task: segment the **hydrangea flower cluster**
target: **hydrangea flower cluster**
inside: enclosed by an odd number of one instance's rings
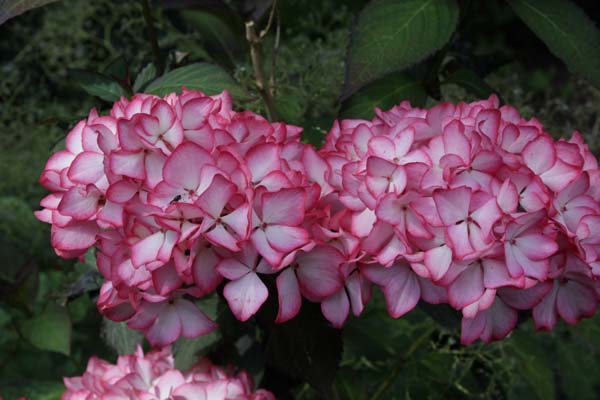
[[[189,400],[275,400],[273,394],[263,389],[254,391],[252,379],[245,371],[235,374],[214,365],[207,359],[200,359],[189,371],[181,372],[175,368],[173,358],[168,347],[145,354],[139,346],[134,354],[119,356],[116,365],[93,356],[89,361],[84,376],[63,378],[67,389],[61,400],[122,399],[157,400],[166,399]]]
[[[303,298],[320,304],[324,317],[340,328],[350,314],[359,315],[370,298],[372,283],[383,289],[390,315],[397,318],[411,310],[421,300],[434,304],[447,303],[463,313],[462,342],[500,340],[516,326],[518,310],[532,309],[537,328],[551,330],[559,316],[570,324],[594,313],[600,297],[595,277],[599,275],[600,203],[598,163],[576,132],[570,140],[553,141],[536,119],[525,121],[512,106],[499,107],[497,97],[469,104],[441,104],[429,110],[414,108],[405,102],[387,112],[377,111],[374,120],[345,120],[334,124],[320,152],[299,141],[301,128],[267,121],[255,113],[233,111],[228,93],[207,97],[198,91],[185,91],[162,98],[142,94],[117,102],[106,117],[93,112],[67,135],[66,149],[51,156],[40,180],[52,193],[44,199],[37,218],[52,224],[52,243],[60,257],[81,257],[89,247],[97,247],[97,266],[105,279],[98,302],[99,310],[109,318],[145,332],[152,346],[167,346],[180,336],[197,337],[217,327],[190,299],[203,297],[224,283],[223,294],[235,316],[244,322],[257,312],[270,294],[260,275],[274,274],[279,306],[277,322],[286,322],[299,312]]]
[[[497,97],[491,96],[488,100],[458,105],[444,103],[427,110],[414,108],[406,101],[386,112],[377,109],[373,121],[346,120],[334,125],[320,154],[332,169],[327,181],[334,187],[335,208],[344,217],[332,216],[344,241],[358,244],[345,252],[345,265],[355,260],[355,279],[372,281],[383,290],[390,315],[397,318],[412,309],[419,300],[435,304],[447,303],[462,313],[462,342],[466,344],[479,338],[488,341],[504,338],[516,325],[519,310],[532,310],[537,329],[552,329],[559,317],[571,324],[594,314],[599,300],[598,270],[600,235],[600,174],[597,162],[577,132],[568,140],[553,141],[536,119],[526,120],[511,106],[499,106]],[[365,296],[350,296],[351,305],[364,304]],[[337,310],[345,308],[341,299]]]

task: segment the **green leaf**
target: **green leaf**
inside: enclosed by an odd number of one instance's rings
[[[0,26],[9,19],[19,15],[25,12],[34,8],[40,7],[59,0],[0,0]]]
[[[404,100],[409,100],[413,106],[424,106],[427,98],[427,94],[421,83],[408,75],[404,73],[393,73],[367,85],[355,93],[342,104],[340,116],[346,118],[352,118],[371,119],[374,115],[374,108],[388,109]]]
[[[40,315],[34,317],[24,322],[21,327],[22,334],[36,347],[40,349],[62,353],[66,355],[70,355],[71,329],[71,321],[66,308],[52,302],[51,301]]]
[[[127,97],[127,94],[121,85],[115,80],[102,74],[95,72],[83,70],[71,70],[70,73],[72,78],[88,93],[110,102],[118,101],[122,95],[123,96]]]
[[[133,85],[133,92],[136,93],[140,92],[152,80],[156,77],[157,72],[154,63],[148,63],[140,72],[137,76]]]
[[[446,44],[454,31],[457,24],[459,11],[455,0],[377,0],[368,4],[361,13],[352,31],[347,57],[345,82],[342,97],[346,98],[366,84],[392,72],[402,70],[422,60]]]
[[[187,370],[197,362],[199,358],[207,354],[211,347],[221,339],[221,335],[220,330],[216,330],[208,334],[192,339],[181,337],[173,344],[173,354],[175,361],[175,367],[180,370]],[[201,310],[210,318],[214,320],[217,316],[217,310],[219,298],[214,294],[196,303]]]
[[[232,63],[238,56],[241,52],[241,48],[240,44],[243,37],[240,32],[236,32],[233,28],[235,25],[228,23],[227,19],[228,15],[221,16],[206,10],[187,10],[180,13],[183,19],[189,26],[199,33],[202,40],[207,46],[211,54],[215,57],[222,59],[223,62]]]
[[[553,372],[550,368],[551,363],[547,352],[540,344],[539,340],[534,337],[535,333],[518,330],[513,333],[512,341],[511,339],[513,357],[517,363],[517,369],[520,373],[522,378],[532,390],[539,400],[551,400],[556,398]]]
[[[600,31],[595,25],[576,4],[567,0],[506,0],[515,12],[526,24],[546,45],[552,53],[563,61],[571,71],[581,75],[596,87],[600,89]]]
[[[472,94],[480,98],[486,98],[495,93],[494,89],[489,86],[475,71],[469,68],[462,66],[447,75],[442,84],[456,84]]]
[[[241,86],[224,70],[220,67],[209,63],[194,63],[171,71],[151,83],[145,90],[146,93],[159,95],[163,95],[174,92],[180,92],[183,86],[189,89],[199,90],[208,95],[218,94],[224,90],[228,90],[232,97],[243,100],[247,98],[247,94]]]
[[[107,345],[116,351],[120,355],[133,353],[138,345],[143,341],[143,335],[141,332],[128,328],[125,322],[115,322],[104,318],[102,326],[102,336]]]
[[[267,342],[266,355],[268,365],[290,377],[307,382],[322,393],[326,398],[330,398],[330,389],[341,359],[342,343],[340,331],[331,327],[323,317],[318,306],[314,304],[304,302],[301,311],[294,319],[282,324],[274,325]]]

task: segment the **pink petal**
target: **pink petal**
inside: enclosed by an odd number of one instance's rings
[[[164,347],[176,341],[181,334],[182,326],[176,307],[173,305],[168,305],[163,308],[150,328],[146,332],[146,337],[153,347]]]
[[[231,280],[238,280],[251,271],[251,266],[246,265],[234,258],[225,258],[219,262],[216,266],[216,270],[224,277]]]
[[[571,324],[575,324],[581,319],[585,317],[590,317],[595,313],[598,303],[595,292],[590,287],[586,286],[581,283],[574,280],[570,280],[565,283],[560,285],[556,300],[556,307],[559,314],[565,321]]]
[[[99,231],[99,229],[95,222],[73,222],[63,227],[59,227],[54,224],[51,229],[51,245],[57,249],[68,251],[82,251],[82,253],[90,247],[94,245],[96,241],[96,235]]]
[[[440,217],[444,224],[444,225],[449,226],[466,219],[469,210],[471,195],[471,189],[464,187],[458,187],[460,188],[449,190],[441,190],[434,192],[433,197]]]
[[[395,273],[388,283],[382,289],[385,296],[388,313],[394,318],[398,318],[413,309],[419,301],[421,293],[419,282],[416,275],[406,266],[401,267],[392,267]]]
[[[119,150],[117,151],[113,151],[110,156],[110,169],[113,174],[117,175],[121,175],[136,179],[145,179],[146,175],[144,160],[145,160],[143,151],[132,152],[123,150]]]
[[[293,268],[285,268],[277,278],[276,282],[278,293],[278,298],[279,306],[276,321],[278,323],[282,323],[288,321],[298,314],[301,307],[302,301],[299,284],[295,274]]]
[[[341,328],[345,321],[348,315],[350,306],[345,290],[341,289],[334,294],[321,302],[321,310],[326,319],[336,328]]]
[[[240,279],[227,283],[224,288],[224,295],[228,302],[230,308],[238,320],[245,321],[255,314],[268,297],[268,290],[256,273],[250,272]]]
[[[467,305],[472,303],[480,298],[484,294],[483,277],[483,272],[479,264],[468,266],[448,288],[449,303],[456,309],[460,309]]]
[[[95,215],[99,207],[99,200],[101,193],[92,184],[87,189],[80,186],[74,187],[64,194],[61,201],[58,206],[58,210],[61,214],[66,215],[78,220],[85,220]]]
[[[221,175],[217,174],[213,178],[212,182],[197,200],[196,204],[201,208],[209,215],[216,219],[221,215],[223,209],[237,190],[236,186]]]
[[[556,152],[552,138],[544,135],[540,135],[535,139],[528,143],[523,150],[523,158],[526,164],[535,174],[540,175],[551,168],[554,164],[556,160]]]
[[[303,252],[298,255],[297,262],[299,266],[297,270],[297,277],[302,291],[310,294],[311,296],[320,298],[329,296],[341,288],[343,283],[339,268],[344,259],[342,254],[335,248],[328,246],[318,246],[308,252]]]
[[[185,337],[190,338],[195,338],[206,334],[217,328],[217,324],[208,318],[195,304],[190,301],[182,299],[177,299],[174,304],[174,306],[177,310],[182,326],[181,334]]]
[[[222,279],[222,276],[216,271],[216,266],[219,260],[213,250],[209,248],[203,248],[197,253],[192,266],[192,272],[195,285],[201,289],[202,293],[208,293],[214,290],[218,286]]]
[[[103,162],[104,158],[102,154],[87,151],[89,152],[81,152],[73,161],[69,169],[68,174],[69,179],[76,183],[89,184],[97,182],[104,174],[104,166]]]
[[[282,253],[274,249],[268,241],[264,230],[258,229],[252,233],[250,238],[253,245],[256,249],[272,266],[277,268],[281,262],[283,257]]]
[[[283,253],[289,252],[302,246],[309,241],[309,236],[305,229],[299,227],[295,227],[280,225],[268,225],[265,230],[265,234],[269,243],[274,249]]]
[[[294,226],[301,224],[304,219],[304,214],[306,194],[302,189],[282,189],[276,192],[264,194],[262,198],[262,220],[267,223]]]
[[[222,247],[231,251],[235,252],[239,251],[238,240],[230,233],[226,230],[222,224],[218,223],[213,229],[209,231],[204,233],[204,237],[209,241],[215,245]]]
[[[189,190],[196,190],[200,185],[202,166],[212,162],[212,158],[210,154],[201,147],[191,142],[187,142],[177,147],[167,160],[163,168],[163,174],[164,180],[174,187],[183,188]]]
[[[245,159],[252,174],[252,182],[258,182],[264,178],[269,172],[275,171],[280,169],[280,159],[279,152],[280,147],[274,144],[263,144],[254,147],[247,152]]]

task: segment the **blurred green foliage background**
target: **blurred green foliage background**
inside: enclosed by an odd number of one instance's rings
[[[105,112],[111,104],[82,91],[71,70],[103,71],[130,81],[153,59],[140,2],[108,0],[64,0],[25,13],[0,26],[0,306],[0,394],[8,399],[24,394],[31,399],[55,399],[63,392],[61,377],[82,373],[92,353],[114,361],[118,353],[131,351],[142,337],[121,325],[102,320],[94,304],[100,282],[91,253],[83,263],[58,259],[49,245],[49,228],[32,216],[46,191],[36,182],[48,156],[61,146],[67,131],[93,107]],[[509,338],[497,344],[462,346],[452,318],[444,323],[419,307],[399,320],[390,319],[377,295],[361,318],[351,320],[342,332],[344,348],[332,395],[342,399],[368,399],[377,388],[385,388],[383,399],[600,399],[600,316],[571,327],[562,323],[551,333],[535,333],[531,321],[525,320]],[[441,81],[440,91],[428,90],[425,102],[428,107],[442,100],[469,101],[478,97],[448,77],[465,65],[477,73],[481,81],[528,117],[536,116],[555,137],[563,137],[578,129],[596,154],[600,154],[600,90],[573,74],[521,22],[502,1],[465,1],[460,4],[467,13],[441,63],[449,67],[438,77]],[[282,0],[281,5],[281,35],[276,67],[276,101],[279,118],[305,127],[307,140],[317,144],[340,112],[340,92],[344,78],[344,62],[350,26],[365,2],[333,0]],[[256,91],[248,50],[243,39],[243,18],[264,14],[264,1],[225,1],[229,8],[240,12],[226,15],[210,1],[155,1],[153,11],[162,54],[171,66],[197,61],[210,61],[222,65],[252,96],[236,106],[264,113],[262,102]],[[251,323],[243,328],[213,302],[205,304],[224,320],[222,334],[177,344],[179,365],[190,365],[192,354],[208,354],[227,363],[234,360],[254,374],[258,383],[274,379],[263,371],[264,355],[253,344],[262,340]],[[319,394],[307,384],[300,384],[284,395],[290,398],[319,398]],[[600,7],[594,0],[577,4],[598,24]],[[269,49],[275,38],[269,35],[264,46]]]

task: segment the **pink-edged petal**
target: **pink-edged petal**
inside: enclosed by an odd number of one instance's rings
[[[526,257],[532,260],[543,260],[548,258],[554,254],[558,249],[558,244],[551,238],[542,234],[536,233],[531,233],[522,235],[515,239],[516,244]]]
[[[382,289],[385,296],[388,313],[394,318],[398,318],[413,309],[419,301],[421,293],[419,282],[417,277],[408,266],[396,267],[394,276],[390,280]]]
[[[97,182],[104,174],[104,166],[103,162],[104,158],[103,154],[87,151],[79,154],[73,161],[69,169],[68,174],[69,179],[76,183],[89,184]]]
[[[216,266],[216,270],[224,277],[231,280],[237,280],[247,274],[251,271],[250,267],[246,265],[238,260],[234,258],[225,258],[219,262]]]
[[[201,147],[191,142],[187,142],[177,147],[164,164],[163,171],[163,177],[170,185],[190,190],[195,190],[200,186],[202,166],[212,162],[212,158],[210,154]]]
[[[301,224],[304,219],[304,214],[306,195],[303,189],[282,189],[276,192],[264,194],[262,198],[262,220],[267,223],[294,226]]]
[[[541,330],[551,330],[557,322],[556,302],[558,290],[558,284],[554,283],[553,287],[533,309],[533,313],[532,313],[534,320],[536,329]]]
[[[445,245],[436,247],[425,252],[424,257],[424,261],[425,265],[429,271],[433,280],[436,281],[440,279],[445,275],[448,270],[452,261],[452,250],[448,246]]]
[[[224,294],[230,308],[238,320],[245,321],[255,314],[266,300],[268,296],[268,290],[256,273],[250,272],[240,279],[227,283],[224,288]]]
[[[497,203],[501,210],[505,213],[510,213],[515,212],[518,206],[519,200],[519,194],[516,186],[510,180],[506,179],[502,185],[499,191],[497,198]]]
[[[141,151],[133,152],[122,150],[117,151],[113,151],[110,156],[109,163],[110,161],[110,170],[113,174],[125,176],[136,179],[144,179],[146,176],[144,161],[145,161],[144,153]]]
[[[298,314],[301,307],[302,301],[299,284],[295,274],[293,268],[285,268],[276,279],[279,306],[276,321],[278,323],[282,323],[288,321]]]
[[[461,259],[468,255],[472,254],[475,250],[472,245],[469,239],[468,225],[465,221],[456,225],[452,225],[446,228],[447,236],[447,240],[454,253],[455,257]]]
[[[174,267],[173,263],[168,263],[152,272],[153,285],[157,293],[161,295],[166,295],[173,291],[181,286],[182,282]]]
[[[248,167],[252,175],[252,182],[258,182],[269,173],[280,169],[280,158],[279,154],[280,148],[277,144],[263,144],[254,147],[248,151],[245,158]]]
[[[597,297],[593,289],[575,280],[570,280],[559,286],[556,302],[556,308],[559,314],[564,320],[570,324],[575,324],[582,318],[592,316],[596,310],[598,303]]]
[[[297,260],[298,265],[297,274],[299,284],[303,292],[307,293],[314,297],[326,297],[331,295],[342,287],[343,283],[339,268],[344,259],[342,254],[335,248],[328,246],[318,246],[308,252],[304,252],[298,255]]]
[[[153,347],[164,347],[176,341],[181,334],[182,328],[182,324],[176,309],[173,305],[168,305],[161,310],[153,324],[146,332],[146,337]]]
[[[208,214],[214,218],[218,218],[221,214],[223,209],[237,190],[236,186],[221,175],[217,173],[214,177],[210,185],[197,200],[196,204],[204,210]]]
[[[58,210],[61,214],[72,217],[78,220],[85,220],[95,215],[99,207],[99,200],[101,193],[92,184],[87,189],[80,186],[73,187],[67,192],[64,195],[58,206]]]
[[[281,262],[283,257],[282,253],[274,249],[268,241],[265,232],[260,229],[256,229],[251,235],[251,241],[256,250],[261,255],[274,267],[278,267]]]
[[[131,256],[133,264],[136,268],[138,268],[143,265],[157,260],[159,255],[160,250],[165,240],[165,232],[159,231],[142,239],[134,244],[131,249]]]
[[[60,227],[53,225],[51,229],[51,240],[52,246],[58,249],[66,251],[80,251],[84,252],[90,247],[94,245],[96,241],[96,234],[99,233],[99,229],[95,222],[89,222],[74,222],[62,227]]]
[[[305,229],[298,227],[279,225],[270,225],[266,227],[265,232],[266,237],[270,245],[276,250],[283,253],[287,253],[304,245],[309,241],[309,235]]]
[[[233,229],[240,239],[245,239],[248,237],[250,224],[250,206],[248,203],[244,203],[244,204],[238,207],[232,212],[222,217],[221,220],[228,226]]]
[[[396,156],[395,151],[395,147],[394,143],[390,138],[383,136],[378,136],[370,138],[368,144],[369,153],[374,156],[387,160],[392,160]]]
[[[529,288],[523,289],[508,287],[499,289],[498,294],[507,305],[519,310],[526,310],[534,308],[552,288],[552,282],[547,281],[545,282],[540,282]]]
[[[457,309],[461,309],[465,306],[472,303],[480,298],[484,294],[483,275],[482,269],[479,264],[473,264],[475,265],[468,266],[448,288],[448,293],[450,304]]]
[[[182,326],[181,335],[187,338],[195,338],[206,334],[216,329],[217,328],[217,324],[211,320],[192,302],[184,299],[177,299],[174,304],[180,319]]]
[[[552,138],[545,135],[542,135],[528,143],[523,150],[523,158],[526,164],[535,174],[540,175],[550,169],[556,161],[556,150]]]
[[[204,237],[209,241],[215,245],[222,247],[231,251],[235,252],[239,251],[238,240],[229,232],[225,229],[223,225],[219,223],[213,229],[209,231],[204,233]]]
[[[348,315],[350,307],[349,301],[347,296],[345,290],[341,289],[321,302],[321,310],[324,316],[334,327],[338,328],[342,327]]]
[[[464,134],[464,126],[460,121],[456,120],[446,126],[443,131],[443,140],[445,149],[448,154],[454,154],[459,156],[465,164],[469,162],[471,157],[471,149],[469,141]]]
[[[471,197],[471,189],[464,187],[460,187],[452,190],[441,190],[434,192],[433,197],[437,210],[442,221],[447,227],[463,220],[467,217],[469,209]]]
[[[222,275],[216,271],[216,265],[220,262],[214,251],[209,248],[203,248],[197,253],[192,266],[192,272],[195,285],[201,289],[202,293],[208,293],[214,290],[222,280]]]

